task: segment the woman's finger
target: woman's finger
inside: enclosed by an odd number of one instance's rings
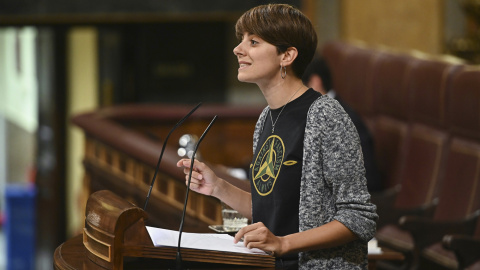
[[[234,238],[234,243],[238,243],[241,239],[245,237],[246,234],[250,233],[258,228],[265,225],[262,224],[264,223],[259,222],[257,223],[251,224],[244,227],[239,230],[236,234]]]
[[[197,190],[199,188],[200,184],[196,183],[192,183],[191,181],[189,189],[190,188],[192,190]],[[186,182],[186,186],[188,183],[189,182]]]
[[[188,167],[186,166],[190,167],[190,160],[188,159],[180,159],[177,163],[177,167],[183,167],[181,166]]]

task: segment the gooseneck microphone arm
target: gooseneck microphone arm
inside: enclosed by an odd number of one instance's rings
[[[143,210],[146,211],[146,208],[153,188],[155,180],[159,170],[160,163],[162,159],[166,145],[167,142],[172,132],[179,126],[194,112],[200,107],[202,103],[200,102],[171,129],[164,141],[164,143],[162,147],[161,153],[158,160],[155,171],[146,199]]]
[[[214,116],[214,117],[199,139],[196,145],[193,153],[191,159],[191,163],[189,173],[187,186],[184,205],[183,210],[183,212],[180,224],[178,241],[176,258],[176,262],[177,270],[183,269],[182,268],[182,262],[180,249],[181,243],[181,237],[183,230],[184,223],[186,210],[189,194],[190,188],[189,188],[191,181],[195,158],[195,155],[199,146],[199,145],[215,121],[216,121],[217,115]]]

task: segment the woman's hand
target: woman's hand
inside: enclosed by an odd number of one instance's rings
[[[244,245],[249,249],[253,248],[257,248],[262,250],[276,257],[281,256],[287,253],[285,246],[286,242],[283,237],[278,237],[273,234],[262,222],[258,222],[247,226],[239,230],[235,236],[234,242],[237,243],[243,238]]]
[[[191,178],[190,189],[196,192],[206,195],[211,196],[215,195],[216,186],[219,179],[216,175],[208,166],[201,162],[195,159]],[[177,167],[184,167],[184,172],[186,176],[186,185],[188,185],[188,180],[190,171],[191,163],[191,159],[182,159],[177,162]]]

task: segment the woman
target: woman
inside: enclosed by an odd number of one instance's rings
[[[258,248],[275,255],[277,267],[287,269],[367,269],[367,243],[374,235],[377,216],[366,187],[365,173],[358,135],[349,117],[336,101],[304,86],[301,80],[302,74],[315,53],[317,39],[312,23],[298,10],[285,4],[270,4],[252,8],[240,17],[236,25],[236,33],[241,42],[233,51],[239,62],[238,79],[243,82],[255,83],[261,90],[268,104],[260,116],[255,128],[253,144],[254,155],[249,172],[251,184],[251,193],[239,189],[220,178],[204,163],[195,161],[190,186],[191,190],[207,195],[214,196],[252,220],[252,224],[241,229],[235,236],[235,242],[242,240],[248,248]],[[191,163],[190,159],[181,159],[176,166],[183,167],[187,180]]]

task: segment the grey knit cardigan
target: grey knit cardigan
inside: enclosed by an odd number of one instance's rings
[[[349,243],[335,248],[309,251],[299,253],[299,269],[367,269],[367,243],[375,235],[377,217],[376,206],[370,202],[370,195],[366,187],[365,171],[358,133],[348,115],[336,100],[324,95],[315,100],[308,111],[304,140],[303,163],[301,181],[299,211],[299,232],[318,227],[334,220],[338,220],[358,236],[358,240]],[[253,141],[253,149],[254,153],[270,107],[266,107],[261,114],[256,124]]]

